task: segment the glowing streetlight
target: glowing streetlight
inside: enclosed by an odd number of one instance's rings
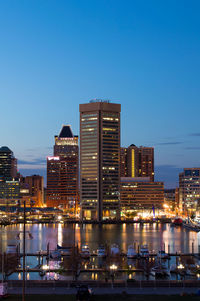
[[[118,267],[114,264],[113,263],[110,267],[110,271],[114,273],[117,269]]]
[[[49,268],[49,266],[47,265],[43,265],[42,268],[43,270],[47,271]]]
[[[113,263],[110,267],[111,276],[112,282],[112,287],[113,287],[115,272],[116,272],[118,267],[114,264]]]
[[[181,270],[181,269],[185,269],[184,268],[183,264],[180,264],[176,267]]]

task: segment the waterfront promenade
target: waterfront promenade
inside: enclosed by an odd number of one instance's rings
[[[179,294],[183,292],[194,293],[200,290],[200,280],[184,280],[179,281],[171,280],[158,280],[154,281],[150,280],[146,281],[119,281],[121,280],[112,281],[110,280],[106,282],[102,281],[64,281],[56,280],[58,281],[49,280],[51,281],[37,280],[33,281],[29,280],[30,281],[26,281],[26,294],[50,294],[50,292],[57,294],[74,294],[78,286],[83,284],[91,287],[95,294],[111,294],[115,293],[120,294],[125,291],[128,294],[167,294],[171,295],[175,294]],[[9,293],[14,294],[20,294],[22,290],[22,281],[15,280],[13,281],[8,281]]]
[[[198,294],[200,289],[200,287],[198,288],[187,288],[183,287],[177,288],[178,287],[168,289],[164,288],[154,288],[156,287],[150,288],[131,288],[123,287],[119,288],[113,287],[115,288],[93,288],[94,296],[97,295],[113,295],[118,294],[118,295],[122,294],[133,295],[167,295],[165,296],[173,295],[194,294]],[[75,295],[77,290],[76,288],[68,288],[64,287],[56,288],[55,287],[49,288],[43,288],[38,287],[34,288],[27,288],[26,290],[26,294],[29,295]],[[22,289],[20,288],[9,288],[8,293],[12,295],[21,295],[22,293]]]

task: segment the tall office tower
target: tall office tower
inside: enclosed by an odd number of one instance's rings
[[[121,105],[112,103],[108,101],[96,100],[86,104],[81,104],[79,108],[80,112],[80,168],[81,202],[81,219],[102,221],[102,219],[111,218],[120,218],[120,212],[119,188],[120,184],[120,119]]]
[[[73,158],[75,157],[78,163],[78,136],[74,136],[72,132],[71,127],[70,125],[64,125],[61,130],[59,136],[55,136],[54,155],[55,156],[67,157],[67,158],[71,157]]]
[[[44,202],[44,181],[42,176],[38,175],[34,175],[30,176],[26,176],[24,179],[24,183],[28,184],[29,190],[29,198],[34,202],[34,206],[36,207],[40,207],[43,206]]]
[[[138,149],[138,176],[141,177],[147,177],[149,176],[151,181],[154,181],[154,148],[152,147],[146,147],[140,146]]]
[[[150,181],[153,182],[154,180],[154,148],[152,147],[138,147],[133,144],[132,144],[127,148],[121,148],[120,163],[120,169],[121,177],[150,177]]]
[[[17,173],[17,159],[15,158],[13,153],[8,147],[4,146],[0,148],[0,178],[5,181],[7,180],[9,181],[16,177]]]
[[[179,195],[180,205],[185,213],[189,215],[193,213],[197,210],[199,210],[200,204],[200,168],[184,168],[183,172],[179,174]]]
[[[126,177],[128,176],[127,171],[127,148],[123,147],[121,147],[120,150],[120,177]]]
[[[64,125],[61,130],[59,136],[55,136],[54,155],[53,157],[48,157],[47,160],[47,206],[51,206],[55,207],[61,205],[64,207],[70,208],[77,204],[78,196],[78,136],[74,136],[71,129],[70,125]]]
[[[138,177],[138,148],[133,144],[128,147],[129,148],[121,147],[120,152],[120,173],[121,177]]]
[[[13,152],[8,148],[8,147],[4,146],[0,148],[0,194],[1,204],[6,203],[8,206],[13,205],[20,196],[19,181],[15,179],[17,175],[17,160],[14,156]]]
[[[138,177],[139,175],[138,157],[138,152],[139,154],[138,148],[133,144],[131,144],[127,149],[127,177]]]
[[[47,180],[46,199],[46,203],[47,207],[58,207],[60,204],[60,200],[61,196],[60,195],[59,182],[60,176],[59,178],[60,170],[60,157],[53,156],[49,157],[51,156],[47,157]]]

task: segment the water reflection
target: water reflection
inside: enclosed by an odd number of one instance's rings
[[[58,238],[57,242],[58,240],[58,245],[61,246],[63,242],[63,232],[62,225],[60,222],[58,225]]]
[[[67,225],[59,224],[36,224],[32,225],[27,225],[27,229],[32,235],[34,239],[27,239],[27,243],[26,246],[27,252],[35,252],[39,250],[46,250],[48,242],[51,250],[55,250],[57,243],[60,245],[67,245],[78,244],[79,248],[82,244],[87,243],[91,249],[96,251],[100,244],[105,244],[110,245],[114,243],[118,244],[123,251],[127,253],[128,246],[134,244],[136,249],[143,244],[148,244],[149,250],[157,252],[160,249],[165,247],[166,252],[170,249],[170,252],[193,252],[191,251],[198,252],[198,247],[200,244],[200,233],[189,231],[188,229],[172,227],[168,224],[160,225],[162,224],[134,224],[94,225],[88,224],[84,225],[72,224]],[[20,235],[20,241],[16,239],[18,232],[23,230],[22,225],[12,225],[5,227],[1,227],[1,236],[4,252],[8,244],[18,244],[22,240],[22,235]],[[21,252],[22,250],[22,242],[21,244]]]

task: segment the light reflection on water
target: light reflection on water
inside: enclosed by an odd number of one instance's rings
[[[26,225],[26,230],[32,234],[33,239],[29,239],[28,234],[26,241],[26,252],[35,252],[39,250],[46,250],[48,242],[50,245],[50,249],[53,250],[57,247],[57,243],[64,246],[76,244],[80,245],[86,243],[88,244],[91,249],[96,251],[99,245],[104,244],[110,245],[116,242],[125,253],[129,245],[134,243],[137,245],[148,244],[149,250],[158,252],[157,251],[165,246],[165,250],[172,252],[180,251],[185,253],[192,252],[192,242],[194,246],[194,252],[198,252],[198,247],[200,244],[200,234],[180,227],[172,227],[168,224],[153,224],[115,224],[99,225],[83,224],[85,225],[71,224],[66,225],[62,224],[42,224]],[[18,233],[23,230],[22,224],[18,225],[11,225],[1,229],[1,236],[3,244],[3,250],[6,251],[7,244],[20,243],[20,247],[22,252],[22,235],[20,235],[20,240],[16,239]]]
[[[58,224],[58,245],[61,246],[63,241],[63,233],[62,224],[60,224],[62,223]]]

